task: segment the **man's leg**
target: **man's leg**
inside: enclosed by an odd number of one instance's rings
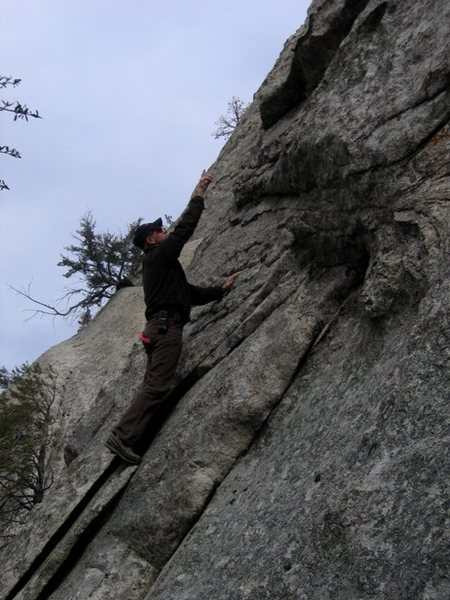
[[[157,323],[151,323],[146,329],[145,333],[150,339],[147,364],[143,384],[135,396],[133,402],[122,417],[118,425],[114,428],[113,432],[125,446],[131,447],[140,439],[147,427],[154,411],[163,401],[169,389],[177,367],[182,345],[182,327],[170,321],[167,333],[159,333]]]

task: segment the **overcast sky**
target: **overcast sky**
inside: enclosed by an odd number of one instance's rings
[[[42,352],[76,332],[77,324],[49,317],[27,320],[30,304],[9,289],[8,284],[21,288],[31,287],[32,296],[52,303],[63,294],[69,281],[62,277],[63,268],[56,266],[64,247],[71,243],[82,215],[92,210],[99,231],[125,231],[127,224],[141,217],[148,221],[167,214],[177,217],[182,211],[202,169],[214,162],[224,141],[212,138],[215,122],[233,95],[249,102],[280,53],[286,39],[304,23],[309,0],[9,0],[0,0],[0,74],[23,79],[20,87],[1,91],[1,99],[17,100],[39,110],[44,119],[14,122],[9,114],[0,112],[1,144],[20,149],[22,160],[0,154],[0,176],[12,190],[0,192],[1,262],[0,294],[1,364],[9,368],[37,358]]]

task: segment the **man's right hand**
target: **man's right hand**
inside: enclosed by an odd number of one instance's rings
[[[235,282],[235,281],[240,273],[241,272],[236,272],[229,276],[225,282],[222,286],[223,289],[225,293],[228,293],[231,289]]]
[[[201,175],[194,194],[199,196],[204,197],[207,191],[208,187],[213,180],[213,179],[212,175],[204,170],[203,171]]]

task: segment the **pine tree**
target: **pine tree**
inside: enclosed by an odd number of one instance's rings
[[[102,306],[118,290],[124,287],[133,286],[132,277],[136,274],[141,262],[142,252],[133,245],[134,232],[141,223],[141,219],[129,224],[126,234],[100,233],[96,232],[96,224],[91,213],[87,213],[80,221],[80,227],[74,236],[77,243],[64,247],[68,254],[62,254],[58,265],[66,269],[64,277],[73,280],[77,280],[77,284],[70,288],[59,302],[65,301],[66,307],[62,310],[56,305],[52,305],[35,299],[29,291],[20,290],[12,287],[13,290],[42,308],[36,309],[34,313],[65,317],[69,316],[76,317],[81,327],[86,325],[92,319],[92,310]]]
[[[36,363],[32,365],[25,364],[8,372],[3,366],[1,369],[3,390],[0,395],[0,544],[7,543],[33,506],[42,501],[43,496],[53,483],[52,471],[47,464],[47,451],[51,440],[52,408],[58,389],[56,372],[50,367],[43,369]]]

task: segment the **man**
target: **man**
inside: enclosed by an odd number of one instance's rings
[[[221,287],[198,287],[187,282],[183,269],[178,259],[184,245],[193,233],[204,208],[204,200],[208,187],[212,181],[212,176],[208,173],[203,172],[192,198],[172,233],[168,234],[162,226],[162,219],[139,226],[135,233],[134,244],[144,250],[143,265],[143,284],[146,309],[145,313],[146,325],[141,336],[147,355],[147,364],[143,383],[132,403],[110,435],[106,443],[107,447],[125,461],[132,464],[138,464],[142,458],[134,452],[133,447],[142,437],[156,408],[162,403],[175,373],[181,351],[183,326],[188,322],[192,305],[200,305],[219,300],[230,290],[238,274],[231,275]]]

